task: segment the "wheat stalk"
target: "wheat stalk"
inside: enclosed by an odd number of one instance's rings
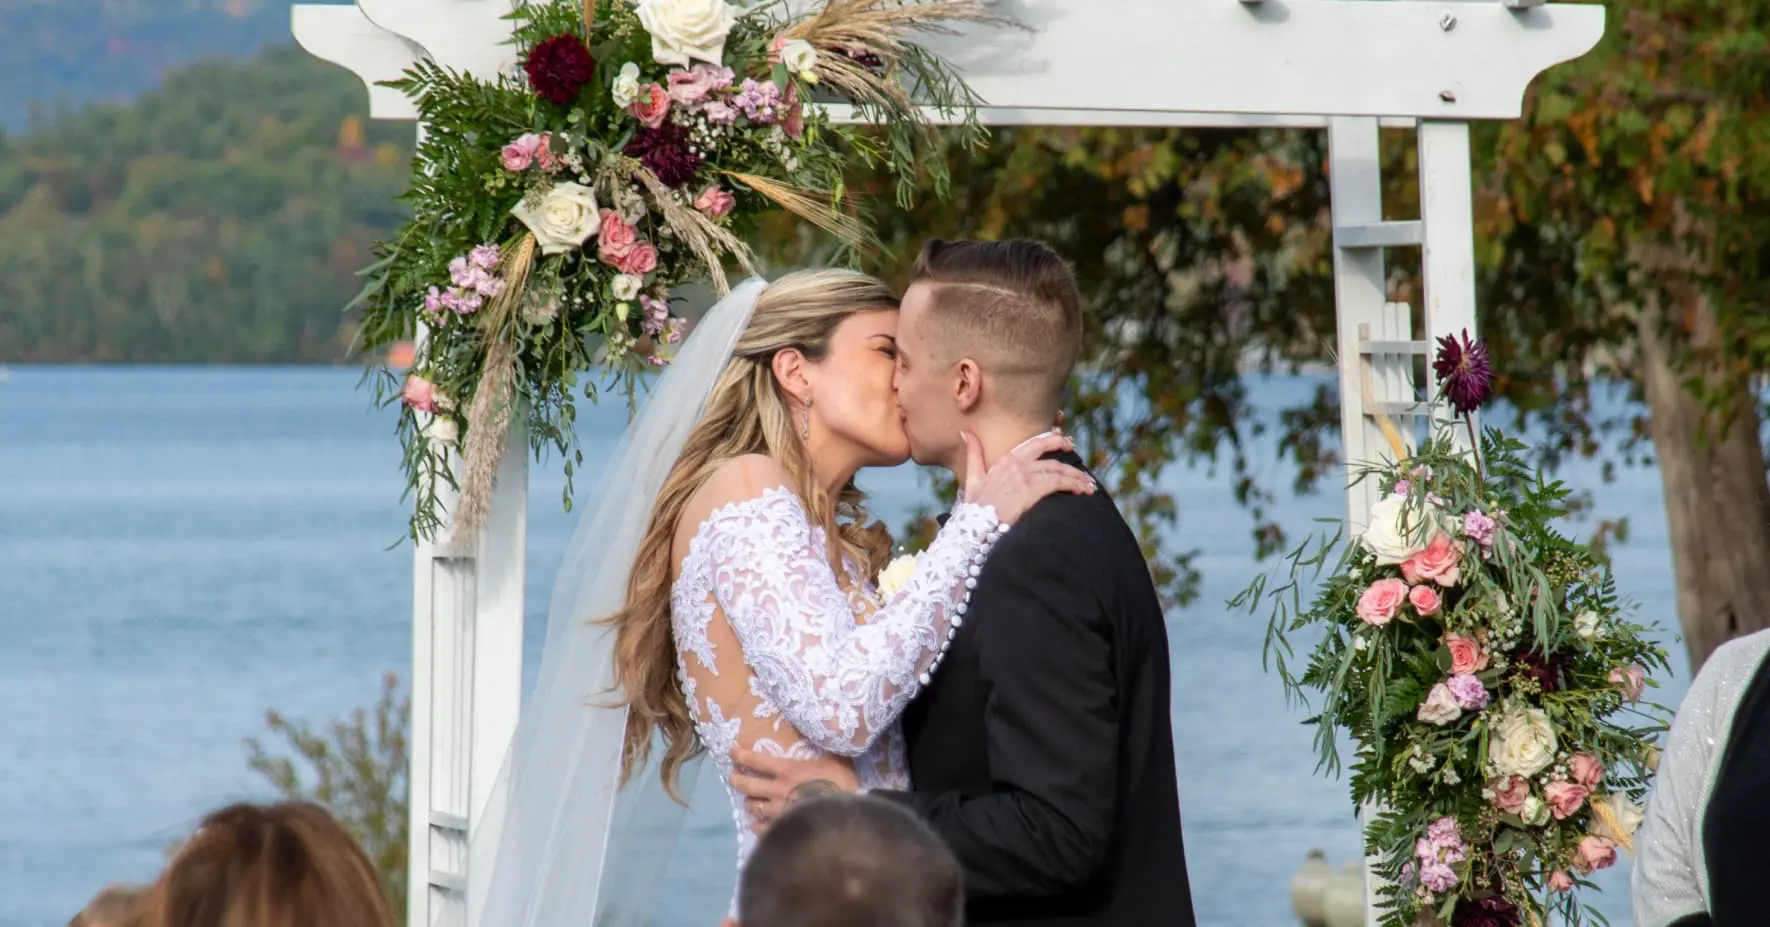
[[[855,217],[835,209],[804,189],[754,174],[731,172],[721,172],[795,214],[818,226],[852,247],[864,247],[870,238],[866,227]]]
[[[657,205],[666,225],[679,242],[687,246],[704,265],[717,296],[729,294],[729,283],[724,270],[722,254],[733,256],[747,274],[757,274],[753,253],[743,241],[702,213],[681,204],[669,188],[651,171],[635,160],[623,157],[620,168],[641,182]]]
[[[528,234],[520,241],[506,265],[504,290],[487,306],[478,319],[490,345],[482,373],[467,411],[467,441],[461,497],[456,507],[451,543],[459,548],[471,543],[489,514],[491,497],[506,448],[518,363],[515,339],[509,325],[522,298],[537,246],[533,234]]]

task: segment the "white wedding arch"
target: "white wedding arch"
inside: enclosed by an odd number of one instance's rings
[[[1441,334],[1476,328],[1469,122],[1520,117],[1525,89],[1543,70],[1591,51],[1604,33],[1604,7],[1525,0],[995,0],[999,11],[1032,28],[1032,32],[986,31],[930,43],[960,68],[988,106],[981,115],[988,124],[1316,128],[1329,133],[1343,459],[1374,460],[1387,445],[1371,416],[1414,417],[1429,413],[1413,381],[1414,360]],[[518,717],[521,695],[528,474],[525,436],[513,425],[488,520],[475,552],[418,543],[414,556],[409,927],[467,924],[467,832],[485,805]],[[309,53],[352,70],[367,83],[372,118],[415,121],[417,113],[402,93],[379,86],[424,56],[458,70],[489,76],[515,64],[504,20],[514,0],[356,0],[355,4],[295,3],[292,12],[293,35]],[[1421,216],[1413,221],[1383,220],[1378,127],[1417,129]],[[1424,284],[1424,332],[1413,333],[1409,305],[1386,301],[1385,251],[1421,247]],[[1348,486],[1348,518],[1359,528],[1375,486]],[[1366,923],[1376,921],[1367,890]]]

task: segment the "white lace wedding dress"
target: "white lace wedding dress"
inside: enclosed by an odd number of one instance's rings
[[[852,565],[841,583],[829,565],[824,529],[813,525],[799,497],[783,486],[717,509],[697,528],[672,591],[672,621],[682,685],[699,737],[727,786],[737,827],[739,870],[756,842],[742,795],[729,787],[734,746],[779,756],[815,759],[822,751],[852,757],[862,787],[902,789],[910,784],[897,719],[921,687],[927,685],[963,619],[976,575],[993,542],[1005,529],[989,506],[960,504],[918,562],[912,579],[881,605],[873,583]]]

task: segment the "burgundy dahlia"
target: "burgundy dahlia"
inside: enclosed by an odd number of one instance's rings
[[[1502,898],[1492,897],[1476,901],[1464,900],[1458,904],[1452,918],[1452,927],[1517,927],[1522,921],[1521,913],[1516,905]]]
[[[1571,655],[1558,653],[1546,659],[1539,651],[1532,649],[1515,654],[1512,659],[1513,664],[1526,676],[1536,681],[1538,685],[1544,693],[1551,693],[1560,689],[1566,672],[1572,661]]]
[[[1458,414],[1468,415],[1491,399],[1495,375],[1485,345],[1481,342],[1473,340],[1465,329],[1460,340],[1454,335],[1438,338],[1438,348],[1433,368],[1447,399]]]
[[[584,87],[594,76],[595,60],[582,40],[577,35],[563,34],[546,39],[533,48],[523,66],[538,96],[559,104],[569,104],[575,101]]]
[[[624,149],[624,153],[639,160],[664,184],[673,188],[682,188],[691,182],[702,161],[699,155],[691,151],[686,131],[682,126],[667,122],[654,129],[644,128],[639,130]]]

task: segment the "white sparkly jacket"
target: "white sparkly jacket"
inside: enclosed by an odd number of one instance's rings
[[[995,539],[1005,530],[991,507],[960,503],[918,563],[910,580],[882,604],[871,580],[852,565],[843,583],[831,568],[824,530],[815,525],[795,492],[777,485],[752,498],[719,507],[697,528],[672,591],[671,615],[681,683],[698,736],[727,786],[737,827],[740,869],[755,841],[742,795],[730,788],[732,748],[740,745],[760,753],[808,759],[825,752],[853,757],[862,787],[904,789],[910,785],[897,719],[920,688],[928,684],[964,616],[975,577]]]
[[[1704,817],[1726,748],[1737,707],[1770,648],[1770,631],[1762,631],[1726,643],[1713,653],[1692,682],[1665,739],[1664,748],[1642,824],[1635,837],[1636,857],[1631,876],[1632,905],[1636,927],[1665,927],[1683,917],[1708,911],[1708,884],[1702,830]]]

